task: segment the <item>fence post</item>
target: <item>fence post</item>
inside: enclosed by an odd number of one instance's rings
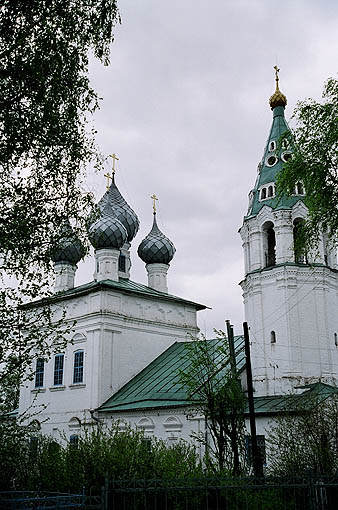
[[[81,505],[84,509],[85,506],[86,498],[85,490],[85,486],[83,486],[82,491]]]
[[[108,510],[108,490],[109,486],[108,475],[106,475],[105,478],[105,485],[101,487],[101,509],[104,510]]]
[[[309,510],[316,510],[317,505],[316,504],[315,493],[315,489],[313,473],[311,469],[309,469],[308,471],[308,475],[309,495]]]

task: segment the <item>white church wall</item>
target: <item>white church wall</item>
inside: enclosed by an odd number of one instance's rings
[[[78,417],[81,421],[90,419],[89,410],[98,407],[174,342],[189,340],[198,333],[195,308],[189,304],[146,298],[104,290],[77,297],[55,304],[56,317],[60,316],[65,307],[68,320],[76,320],[75,334],[63,352],[64,360],[62,384],[54,385],[55,355],[45,364],[43,387],[35,389],[35,379],[26,381],[20,392],[19,414],[33,405],[37,414],[36,418],[41,422],[43,432],[57,434],[64,430],[68,433],[67,424],[72,417]],[[80,349],[84,351],[84,363],[83,382],[73,384],[74,354]]]
[[[320,380],[331,384],[337,382],[338,355],[333,334],[338,327],[338,281],[337,274],[325,267],[313,267],[283,266],[272,268],[261,273],[248,275],[242,286],[245,298],[245,311],[250,330],[252,346],[252,359],[254,383],[257,395],[272,395],[291,391],[295,386]],[[271,331],[275,331],[275,343],[271,342]]]

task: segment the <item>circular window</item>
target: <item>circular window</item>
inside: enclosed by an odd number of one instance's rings
[[[287,151],[289,152],[283,152],[281,156],[281,157],[284,162],[288,162],[292,157],[292,156],[291,152]]]
[[[266,158],[266,165],[269,167],[271,167],[275,165],[278,161],[278,159],[276,155],[272,155]]]

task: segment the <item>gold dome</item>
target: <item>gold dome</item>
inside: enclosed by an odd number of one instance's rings
[[[278,75],[279,69],[277,66],[274,66],[275,72],[276,85],[276,89],[273,95],[270,97],[269,102],[271,109],[273,109],[278,106],[282,106],[285,107],[287,103],[287,101],[286,97],[279,89],[279,79]]]

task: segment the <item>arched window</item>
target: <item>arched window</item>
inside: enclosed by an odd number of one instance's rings
[[[266,188],[262,188],[264,189],[261,189],[261,200],[266,199]]]
[[[302,195],[304,194],[304,188],[302,183],[300,182],[298,182],[296,186],[296,190],[297,194]]]
[[[270,334],[270,340],[271,344],[277,343],[276,342],[276,335],[275,331],[272,330]]]
[[[294,219],[293,226],[294,224],[293,231],[294,253],[295,258],[295,262],[299,264],[307,264],[307,259],[306,255],[302,249],[299,244],[300,242],[300,237],[302,233],[302,226],[304,223],[304,219],[300,218]]]
[[[35,379],[35,388],[42,388],[44,385],[44,361],[42,358],[38,358],[36,362]]]
[[[268,197],[273,197],[273,186],[269,186],[268,189]]]
[[[264,263],[265,267],[270,267],[275,266],[276,262],[276,239],[275,235],[274,226],[272,222],[267,222],[263,227],[263,244],[264,256],[265,258]]]
[[[63,384],[64,361],[64,354],[56,354],[54,360],[54,386],[59,386]]]
[[[338,337],[336,331],[334,334],[334,341],[336,348],[338,345]]]
[[[269,151],[274,151],[276,148],[276,143],[275,141],[271,141],[269,145]]]
[[[76,384],[83,383],[84,365],[84,352],[83,350],[79,350],[74,352],[74,359],[73,380],[73,384]]]

